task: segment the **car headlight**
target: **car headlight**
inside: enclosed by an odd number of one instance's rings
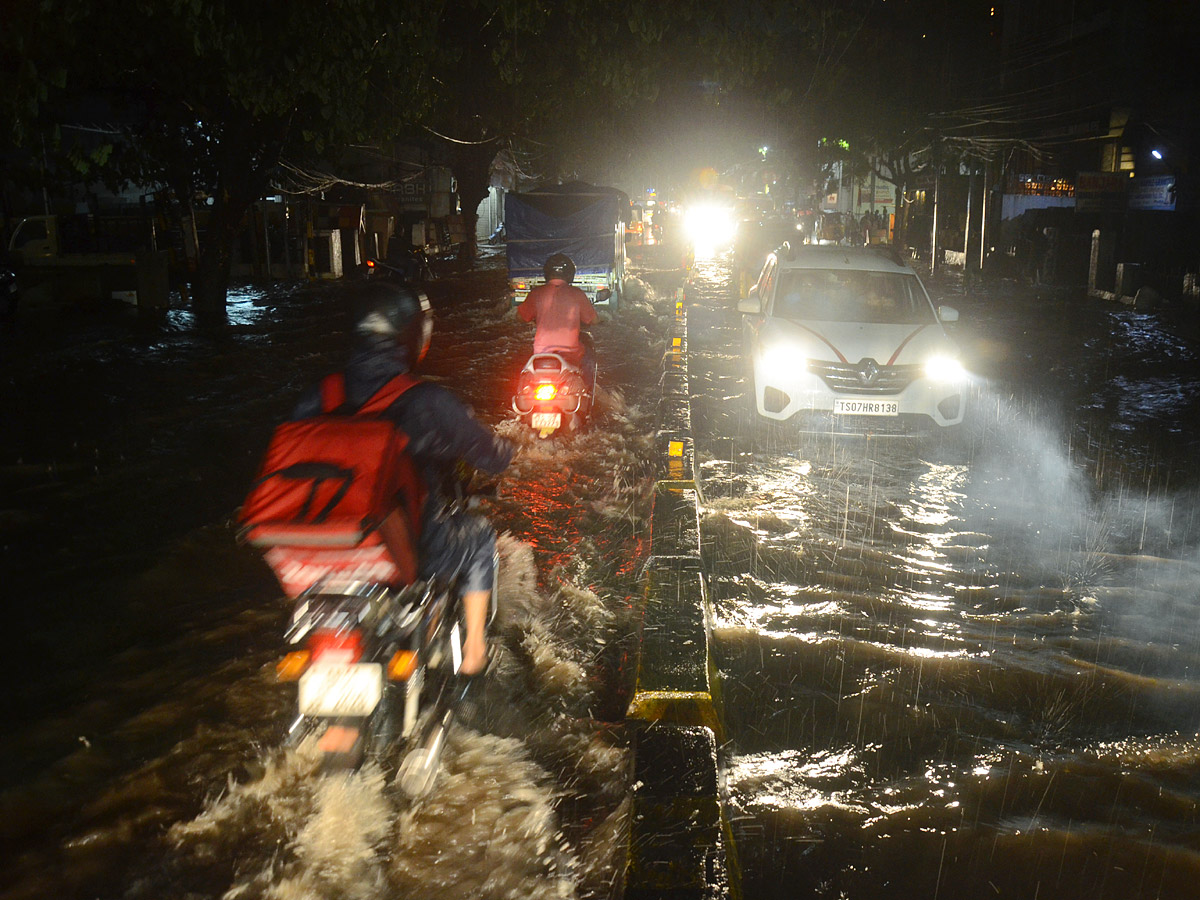
[[[719,247],[732,242],[736,232],[736,222],[731,210],[725,207],[710,205],[701,205],[689,209],[685,216],[685,226],[689,239],[696,245],[707,247]]]
[[[958,359],[948,356],[935,356],[927,360],[924,367],[926,376],[933,381],[944,382],[958,382],[964,380],[966,376],[966,371]]]
[[[806,365],[806,359],[797,349],[782,345],[764,346],[759,359],[759,371],[763,382],[769,384],[787,384],[794,378],[796,373],[804,370]]]

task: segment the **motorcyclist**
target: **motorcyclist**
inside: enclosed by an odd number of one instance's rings
[[[534,339],[534,353],[556,353],[572,364],[581,367],[587,384],[594,384],[595,378],[594,348],[588,336],[580,332],[581,325],[591,325],[597,321],[597,313],[585,293],[572,284],[576,268],[570,257],[562,253],[555,253],[546,260],[543,268],[545,283],[532,290],[518,309],[519,317],[527,322],[536,322],[537,327]]]
[[[483,671],[488,659],[486,631],[494,574],[496,537],[486,519],[451,507],[446,485],[460,461],[489,474],[498,474],[509,466],[515,447],[475,419],[470,409],[445,387],[422,381],[403,393],[383,414],[408,435],[408,449],[429,491],[423,508],[419,552],[422,578],[460,570],[459,587],[467,626],[460,672],[469,676]],[[429,348],[433,322],[432,309],[425,295],[391,281],[369,281],[361,290],[354,328],[354,347],[344,370],[347,405],[357,407],[394,376],[416,369]],[[320,388],[314,386],[303,395],[292,413],[293,420],[321,413]]]

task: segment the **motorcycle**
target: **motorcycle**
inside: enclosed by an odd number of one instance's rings
[[[399,756],[397,784],[411,797],[423,796],[434,786],[447,733],[480,684],[480,678],[460,675],[465,625],[457,585],[459,570],[431,580],[417,580],[398,588],[389,576],[395,569],[375,556],[376,547],[269,547],[264,556],[284,585],[309,585],[295,595],[286,641],[292,648],[277,665],[279,680],[297,682],[297,714],[284,742],[291,747],[314,740],[323,771],[353,770],[369,757],[385,765]],[[443,509],[450,515],[476,508],[484,496],[494,495],[497,488],[462,463],[443,472],[442,496],[450,498]],[[493,557],[493,584],[498,574],[498,556]],[[488,624],[497,614],[493,595]]]
[[[0,318],[7,318],[15,315],[18,303],[19,289],[16,272],[6,264],[0,263]]]
[[[257,479],[241,509],[241,540],[259,548],[293,605],[286,637],[290,650],[276,666],[279,679],[297,684],[297,713],[284,741],[288,746],[315,745],[323,771],[355,769],[369,756],[387,767],[401,752],[400,787],[416,796],[428,791],[436,777],[446,734],[476,679],[460,676],[465,626],[455,570],[430,580],[420,578],[414,527],[425,495],[410,457],[395,454],[393,430],[368,414],[349,416],[324,415],[286,423],[276,429]],[[461,463],[442,484],[443,510],[452,515],[474,505],[483,490],[470,492],[471,471]],[[407,387],[401,380],[380,390],[359,412],[387,402]],[[377,451],[387,455],[389,465],[368,464]]]
[[[436,276],[432,269],[428,255],[423,248],[414,248],[398,254],[390,253],[387,260],[372,258],[366,259],[366,278],[371,279],[387,279],[410,285],[435,280]]]
[[[595,398],[596,383],[594,370],[590,375],[580,366],[557,352],[533,353],[523,367],[518,377],[517,390],[512,398],[511,405],[518,418],[544,439],[561,430],[577,431],[583,428],[590,416]],[[608,299],[609,291],[604,289],[597,293],[597,301]],[[587,335],[581,335],[582,340],[591,340]]]
[[[313,739],[325,771],[356,769],[368,757],[384,761],[395,748],[405,752],[400,767],[400,785],[414,797],[426,793],[435,779],[445,736],[473,681],[456,676],[462,661],[463,625],[455,592],[446,585],[419,582],[399,589],[368,582],[336,583],[323,579],[296,597],[286,639],[293,648],[276,667],[280,680],[297,682],[297,717],[289,729],[286,742],[291,747]]]

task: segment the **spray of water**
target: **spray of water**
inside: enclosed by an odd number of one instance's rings
[[[307,748],[269,753],[259,778],[229,785],[198,816],[171,828],[170,839],[188,866],[207,868],[209,880],[227,880],[218,895],[227,898],[370,900],[402,896],[430,898],[565,898],[608,895],[619,842],[626,826],[627,808],[622,805],[628,756],[619,731],[598,724],[585,714],[592,700],[588,672],[590,647],[602,640],[614,616],[593,592],[566,583],[550,597],[539,591],[531,546],[501,534],[498,612],[493,628],[498,652],[480,706],[451,730],[437,783],[430,795],[413,800],[378,766],[369,762],[355,773],[319,775],[316,756]],[[594,827],[565,833],[560,823],[560,806],[585,794],[597,811]]]

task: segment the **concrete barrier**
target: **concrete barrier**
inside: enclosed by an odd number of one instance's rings
[[[656,434],[657,474],[651,519],[651,551],[640,606],[640,643],[634,689],[625,718],[634,736],[635,781],[624,896],[630,900],[740,897],[740,879],[730,830],[721,811],[717,747],[723,736],[720,715],[719,681],[710,649],[711,611],[701,559],[699,515],[700,494],[691,429],[685,299],[682,289],[675,297],[675,317],[663,358],[658,430]]]
[[[655,486],[651,526],[651,560],[687,557],[700,561],[699,503],[699,493],[693,481],[660,481]],[[666,461],[669,470],[671,461],[669,456]]]
[[[647,577],[643,606],[640,652],[635,684],[627,715],[628,719],[705,727],[717,735],[723,734],[717,710],[717,678],[709,647],[711,612],[698,557],[680,557],[652,560]]]
[[[658,724],[638,729],[635,735],[635,784],[630,835],[631,852],[627,871],[624,896],[629,900],[672,897],[710,897],[729,881],[717,779],[716,746],[709,728]]]

